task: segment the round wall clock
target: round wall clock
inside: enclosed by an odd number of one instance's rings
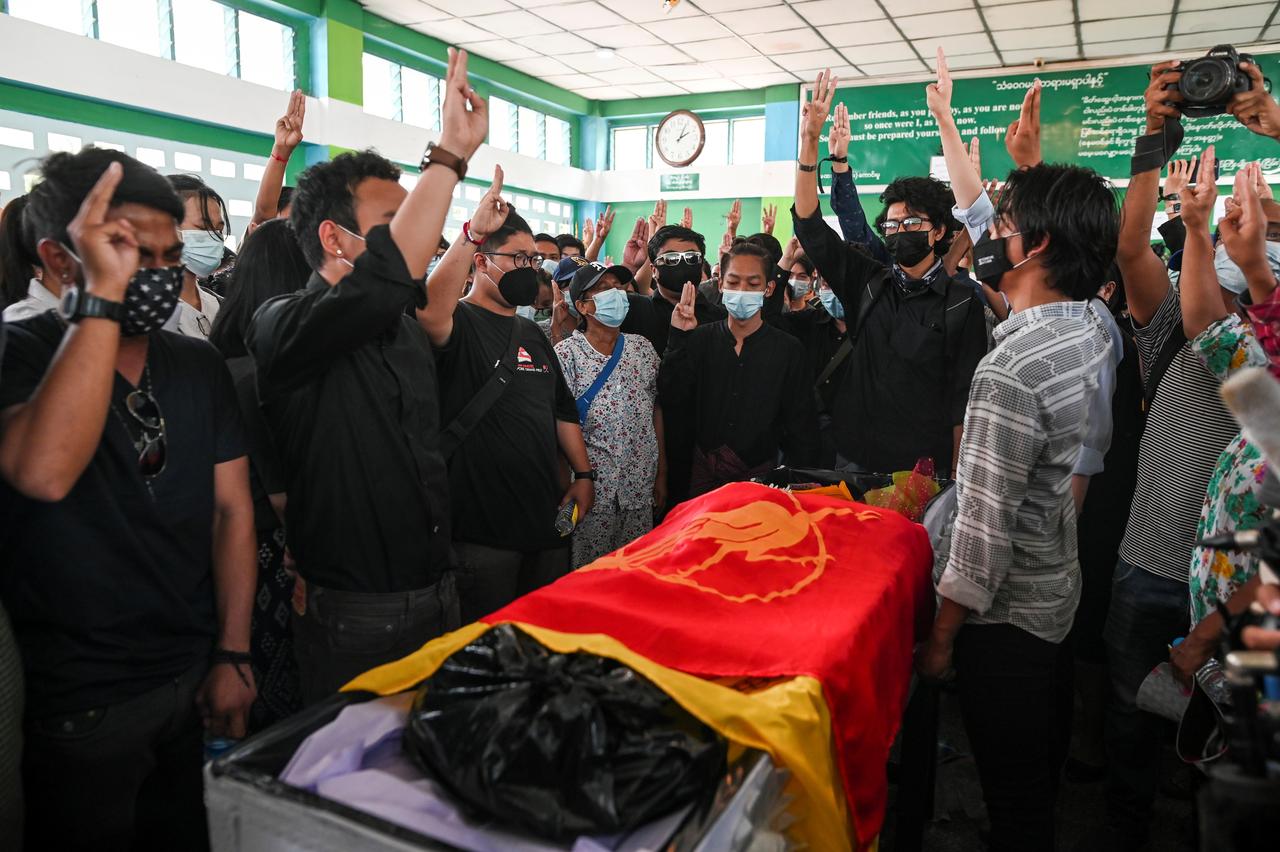
[[[690,165],[702,152],[706,139],[705,129],[702,120],[693,112],[684,109],[671,112],[659,123],[655,136],[655,146],[658,154],[666,163],[674,167],[682,167]]]

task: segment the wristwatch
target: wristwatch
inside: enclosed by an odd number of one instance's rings
[[[817,164],[812,164],[812,165],[797,161],[797,165],[799,170],[803,172],[817,172]]]
[[[467,162],[461,157],[446,150],[431,142],[427,147],[420,165],[420,169],[423,173],[432,165],[439,165],[444,166],[456,172],[460,181],[464,179],[467,173]]]
[[[583,480],[584,479],[593,481],[593,482],[597,480],[597,471],[593,469],[585,471],[572,471],[572,477],[573,481]]]
[[[68,287],[62,297],[61,304],[62,312],[68,322],[75,323],[87,318],[104,318],[118,323],[123,321],[125,314],[124,303],[105,299],[83,291],[78,287]]]

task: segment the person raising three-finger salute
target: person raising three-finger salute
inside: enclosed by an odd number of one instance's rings
[[[440,438],[440,392],[430,339],[410,312],[425,305],[426,295],[421,283],[438,248],[452,194],[488,130],[488,109],[469,83],[467,52],[450,48],[439,139],[426,145],[418,183],[406,193],[399,168],[373,151],[346,153],[307,169],[299,178],[289,221],[314,275],[303,290],[267,302],[259,309],[245,337],[256,364],[259,398],[280,459],[287,500],[286,530],[299,577],[293,600],[293,628],[304,702],[317,702],[363,671],[407,653],[458,624],[458,600],[453,574],[447,473]]]
[[[85,849],[140,846],[195,848],[205,843],[200,771],[202,735],[242,738],[256,690],[247,652],[256,573],[256,545],[244,439],[234,387],[216,349],[162,330],[177,304],[182,282],[181,201],[157,172],[119,152],[88,148],[77,154],[54,153],[42,163],[43,180],[31,194],[23,218],[42,262],[64,282],[63,307],[10,325],[0,376],[0,498],[9,527],[0,556],[0,593],[23,651],[26,680],[25,786],[29,848]]]
[[[847,238],[871,247],[881,242],[886,263],[845,242],[823,219],[818,197],[816,171],[822,129],[831,110],[838,79],[822,71],[803,110],[800,156],[795,176],[794,229],[802,247],[832,294],[828,314],[842,314],[850,333],[823,365],[824,401],[829,399],[823,437],[836,456],[825,461],[839,467],[881,471],[910,470],[922,458],[931,458],[940,472],[954,471],[971,377],[986,348],[985,317],[971,285],[949,273],[943,261],[958,225],[951,214],[955,199],[946,184],[926,176],[893,179],[880,197],[885,206],[874,222],[881,237],[873,239],[859,219],[851,177],[838,171],[832,199],[845,198]],[[951,168],[958,192],[962,180],[981,188],[967,157],[963,169]],[[949,104],[950,85],[944,64],[940,64],[938,89],[944,89]],[[843,146],[843,111],[834,132]],[[936,94],[931,86],[928,102],[935,108]]]

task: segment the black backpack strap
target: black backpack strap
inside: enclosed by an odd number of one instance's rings
[[[1179,352],[1187,342],[1186,337],[1180,322],[1173,329],[1154,359],[1143,387],[1144,395],[1144,412],[1150,408],[1163,376]]]
[[[488,380],[440,434],[440,446],[446,462],[466,437],[478,424],[503,394],[516,373],[513,364],[518,343],[519,317],[514,317],[509,341],[506,350],[496,363],[493,372]]]

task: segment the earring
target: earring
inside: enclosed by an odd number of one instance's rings
[[[336,250],[336,253],[338,257],[342,257],[343,253],[341,249],[340,248]]]

